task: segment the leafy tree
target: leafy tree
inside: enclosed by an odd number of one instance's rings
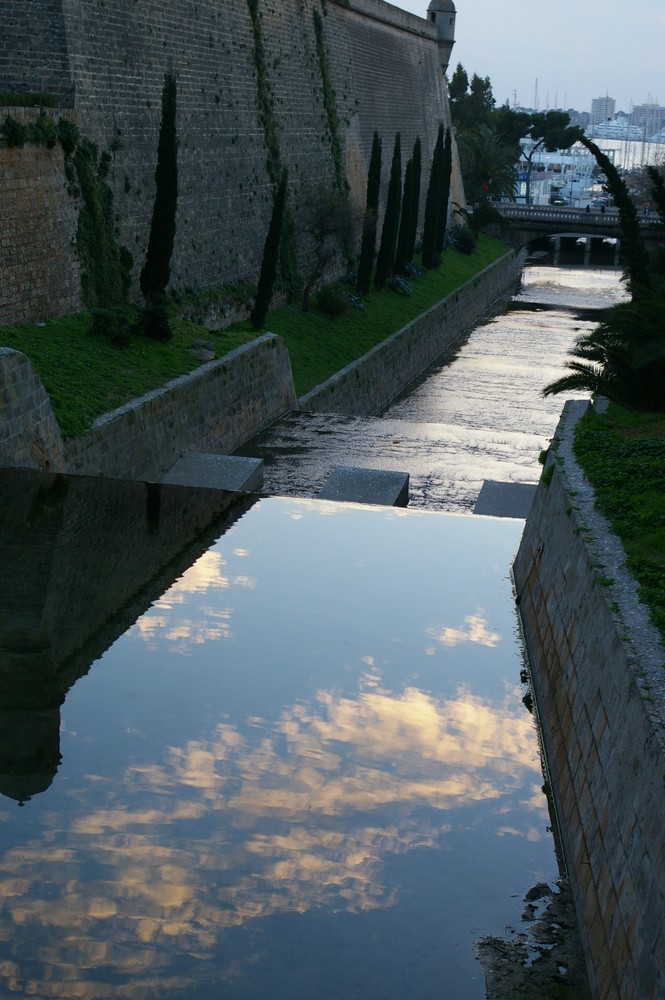
[[[256,299],[250,318],[253,327],[256,331],[262,327],[268,312],[272,297],[277,270],[287,191],[288,174],[286,169],[283,169],[281,179],[276,193],[268,231],[265,242]]]
[[[568,113],[554,110],[532,114],[525,112],[517,112],[505,105],[496,111],[494,122],[497,133],[509,144],[513,144],[519,154],[527,162],[526,179],[526,203],[531,204],[530,183],[535,153],[542,149],[552,152],[559,149],[568,149],[580,138],[581,130],[570,125],[570,119]],[[520,148],[520,139],[530,139],[532,143],[526,148]]]
[[[492,91],[491,83],[488,77],[483,78],[474,73],[469,85],[468,75],[459,63],[452,77],[448,88],[452,120],[458,131],[464,131],[483,123],[489,124],[495,107],[495,101]]]
[[[368,175],[366,205],[363,226],[356,290],[362,294],[367,294],[369,290],[374,260],[376,241],[381,174],[381,142],[378,132],[374,132]]]
[[[155,306],[163,302],[170,277],[170,264],[175,240],[178,185],[176,120],[176,80],[172,74],[165,74],[162,96],[162,108],[155,177],[156,189],[146,259],[140,275],[140,287],[147,304]]]
[[[395,139],[383,227],[378,254],[374,283],[377,290],[381,290],[393,271],[401,203],[401,149],[400,134],[397,132]]]

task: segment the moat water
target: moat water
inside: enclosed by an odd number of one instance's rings
[[[551,311],[536,310],[528,324],[520,311],[484,324],[373,425],[453,427],[466,454],[456,471],[422,485],[420,509],[395,509],[332,503],[283,493],[246,503],[222,523],[191,512],[196,496],[177,488],[0,473],[0,573],[9,581],[0,615],[0,900],[0,996],[213,1000],[348,998],[483,1000],[486,985],[473,948],[479,938],[521,927],[525,895],[538,882],[554,886],[559,874],[533,718],[523,703],[523,651],[509,574],[524,522],[470,515],[475,485],[487,466],[535,482],[539,451],[553,431],[561,401],[542,409],[537,384],[557,372],[553,344],[561,357],[583,321],[564,311],[562,325]],[[194,523],[199,541],[190,554],[173,560],[173,520],[179,510]],[[521,296],[541,302],[554,273],[528,272]],[[481,420],[472,385],[482,385],[493,421]],[[594,280],[600,301],[621,293],[603,275]],[[588,277],[574,279],[586,306],[589,294]],[[517,386],[529,386],[530,403],[518,398]],[[497,460],[490,441],[507,444]],[[504,319],[511,332],[495,332]]]

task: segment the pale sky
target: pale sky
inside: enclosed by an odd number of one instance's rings
[[[527,0],[454,0],[457,11],[455,40],[448,76],[460,61],[470,77],[475,72],[483,77],[489,76],[497,103],[513,102],[516,91],[517,103],[535,107],[536,83],[539,110],[561,106],[589,112],[592,98],[608,96],[616,99],[616,110],[630,111],[631,104],[654,102],[665,106],[665,2],[657,0],[559,0],[556,4]],[[430,0],[390,0],[394,5],[424,17]]]

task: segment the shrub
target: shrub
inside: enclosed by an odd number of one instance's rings
[[[327,315],[334,318],[343,314],[348,309],[349,303],[345,295],[337,285],[328,285],[321,288],[316,295],[316,305],[318,309]]]
[[[459,225],[450,229],[447,234],[447,245],[451,246],[463,253],[469,255],[473,253],[475,249],[477,240],[475,235],[469,227],[465,225]]]

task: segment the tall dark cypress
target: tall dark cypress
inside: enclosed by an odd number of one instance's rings
[[[445,236],[448,214],[448,206],[450,195],[452,164],[452,142],[450,130],[447,128],[440,167],[441,171],[440,187],[441,191],[435,242],[435,255],[440,256],[444,248]]]
[[[375,253],[381,173],[381,158],[382,154],[381,141],[378,132],[374,133],[368,176],[367,187],[366,206],[364,218],[356,290],[363,295],[368,293],[370,285]]]
[[[172,74],[166,74],[163,85],[161,119],[155,176],[156,189],[146,257],[140,276],[140,287],[146,301],[151,304],[157,304],[163,301],[170,278],[170,265],[175,240],[178,185],[176,120],[176,80]]]
[[[286,198],[288,177],[286,169],[283,169],[279,186],[276,193],[269,227],[265,242],[256,299],[250,318],[253,327],[257,330],[261,328],[265,320],[270,304],[277,272]]]
[[[401,151],[400,134],[396,133],[395,140],[382,234],[377,259],[374,282],[376,289],[381,291],[393,270],[399,222],[401,199]]]
[[[436,144],[434,150],[426,199],[422,249],[422,262],[424,266],[431,269],[437,266],[438,260],[435,248],[436,244],[437,228],[440,214],[442,162],[444,146],[443,141],[443,126],[440,125]]]
[[[394,264],[394,274],[405,274],[405,267],[411,258],[407,256],[412,226],[413,196],[413,160],[409,159],[405,171],[405,176],[402,197],[400,221]]]
[[[419,136],[415,141],[412,156],[412,189],[411,228],[406,253],[406,261],[412,261],[414,257],[418,226],[420,201],[421,179],[421,142]]]

